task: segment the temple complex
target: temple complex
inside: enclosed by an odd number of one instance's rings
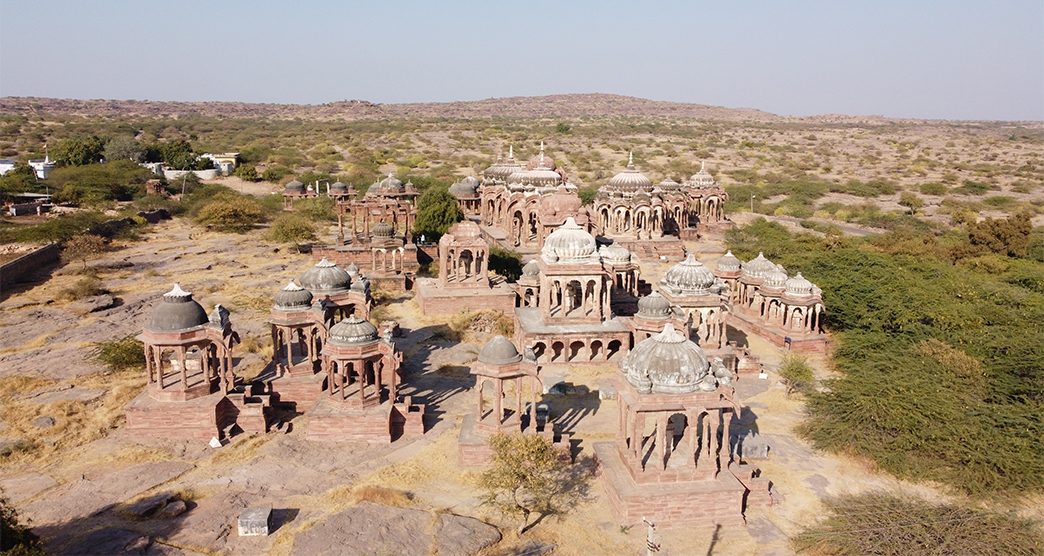
[[[244,430],[265,432],[266,426],[267,399],[258,399],[239,390],[233,370],[232,347],[239,342],[239,337],[232,327],[228,311],[217,304],[209,316],[190,293],[175,285],[154,308],[150,319],[139,338],[144,345],[147,381],[147,388],[126,406],[127,427],[140,433],[158,437],[203,439],[225,438],[237,424]]]
[[[413,184],[405,183],[389,173],[387,177],[373,184],[362,198],[348,198],[337,203],[338,231],[334,245],[314,246],[312,250],[316,258],[326,258],[343,267],[353,266],[364,270],[370,280],[379,288],[394,291],[405,291],[412,288],[414,278],[420,267],[412,234],[416,211],[415,200],[419,194]]]
[[[438,247],[438,267],[439,275],[437,279],[423,278],[417,280],[415,290],[418,303],[425,314],[453,314],[463,311],[496,310],[509,315],[516,304],[516,292],[502,277],[489,275],[489,248],[477,223],[466,220],[455,224],[440,239]]]
[[[677,525],[688,524],[711,526],[718,524],[742,524],[747,504],[771,502],[768,481],[732,459],[729,425],[742,408],[732,385],[732,373],[717,359],[709,361],[701,348],[667,323],[660,333],[638,343],[621,363],[621,371],[616,381],[619,394],[619,425],[615,442],[596,443],[594,448],[602,468],[602,479],[614,511],[621,523],[632,523],[645,519]]]
[[[822,325],[825,311],[822,299],[822,290],[803,277],[800,272],[791,276],[780,266],[765,258],[763,252],[747,263],[740,262],[730,251],[717,262],[717,276],[726,283],[733,309],[730,324],[748,333],[752,333],[768,340],[777,346],[804,352],[823,352],[826,348],[826,335]]]

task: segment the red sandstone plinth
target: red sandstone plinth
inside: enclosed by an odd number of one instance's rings
[[[239,410],[223,393],[215,393],[185,401],[162,401],[154,399],[146,389],[126,406],[126,428],[134,432],[156,437],[207,441],[214,437],[222,438],[224,430],[236,423]]]

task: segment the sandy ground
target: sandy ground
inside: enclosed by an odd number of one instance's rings
[[[310,265],[307,256],[262,242],[259,232],[238,236],[205,233],[180,220],[153,226],[146,240],[128,244],[93,263],[111,268],[99,273],[116,306],[87,314],[75,303],[57,300],[61,291],[80,277],[63,269],[0,302],[3,343],[0,358],[0,439],[28,439],[34,447],[2,460],[0,485],[55,550],[67,549],[91,535],[117,543],[146,534],[160,554],[289,554],[296,535],[359,501],[365,486],[376,486],[406,493],[409,506],[476,517],[501,527],[506,537],[487,554],[512,554],[512,548],[536,541],[557,545],[556,554],[635,554],[643,547],[645,531],[638,523],[622,526],[613,519],[599,481],[592,480],[590,497],[561,518],[547,518],[519,540],[512,531],[516,525],[480,505],[475,473],[456,466],[456,443],[461,416],[471,410],[470,377],[460,370],[473,361],[484,336],[453,342],[438,333],[443,321],[421,314],[410,298],[395,299],[382,309],[409,333],[398,342],[406,360],[406,392],[428,399],[440,417],[428,434],[381,447],[307,442],[300,433],[308,427],[307,415],[297,417],[264,435],[239,437],[218,450],[197,443],[148,440],[122,430],[121,407],[144,386],[140,371],[110,374],[89,358],[92,343],[139,332],[153,302],[177,280],[208,308],[220,302],[231,310],[233,323],[246,340],[235,369],[248,377],[262,368],[270,352],[265,321],[271,294]],[[876,472],[864,462],[816,452],[793,433],[804,412],[800,398],[788,397],[772,372],[767,382],[741,376],[737,390],[772,449],[770,459],[757,462],[776,486],[779,505],[749,512],[747,527],[715,531],[705,528],[665,528],[659,532],[665,554],[787,554],[788,537],[819,517],[824,496],[882,488],[939,498],[932,486],[910,484]],[[582,456],[589,456],[591,443],[614,437],[618,406],[592,393],[549,399],[554,420],[578,439]],[[264,504],[279,509],[281,526],[268,538],[238,538],[233,527],[235,517],[245,508]],[[134,518],[134,502],[172,494],[188,502],[188,511],[169,519]],[[541,372],[565,375],[567,380],[595,391],[617,368],[555,365]],[[777,349],[754,338],[751,348],[772,369],[782,356]],[[723,250],[719,240],[710,238],[698,247],[708,262]],[[643,264],[643,279],[656,281],[668,265]],[[41,427],[33,423],[40,417],[53,417],[54,425]],[[830,372],[822,360],[812,360],[820,375]]]

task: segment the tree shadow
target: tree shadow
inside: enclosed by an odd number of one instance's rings
[[[760,435],[760,431],[757,422],[758,416],[751,407],[744,406],[739,415],[733,415],[730,422],[730,459],[734,456],[737,462],[745,463],[748,458],[766,459],[771,448]]]
[[[737,348],[749,348],[749,339],[747,334],[741,330],[730,325],[726,325],[726,342],[734,342]]]

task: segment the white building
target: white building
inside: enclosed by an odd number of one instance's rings
[[[6,159],[0,159],[0,175],[4,175],[15,168],[16,163],[14,160]]]
[[[47,179],[50,173],[56,166],[54,162],[49,159],[49,155],[45,155],[45,159],[41,160],[30,160],[29,164],[35,171],[38,178],[43,179]]]

